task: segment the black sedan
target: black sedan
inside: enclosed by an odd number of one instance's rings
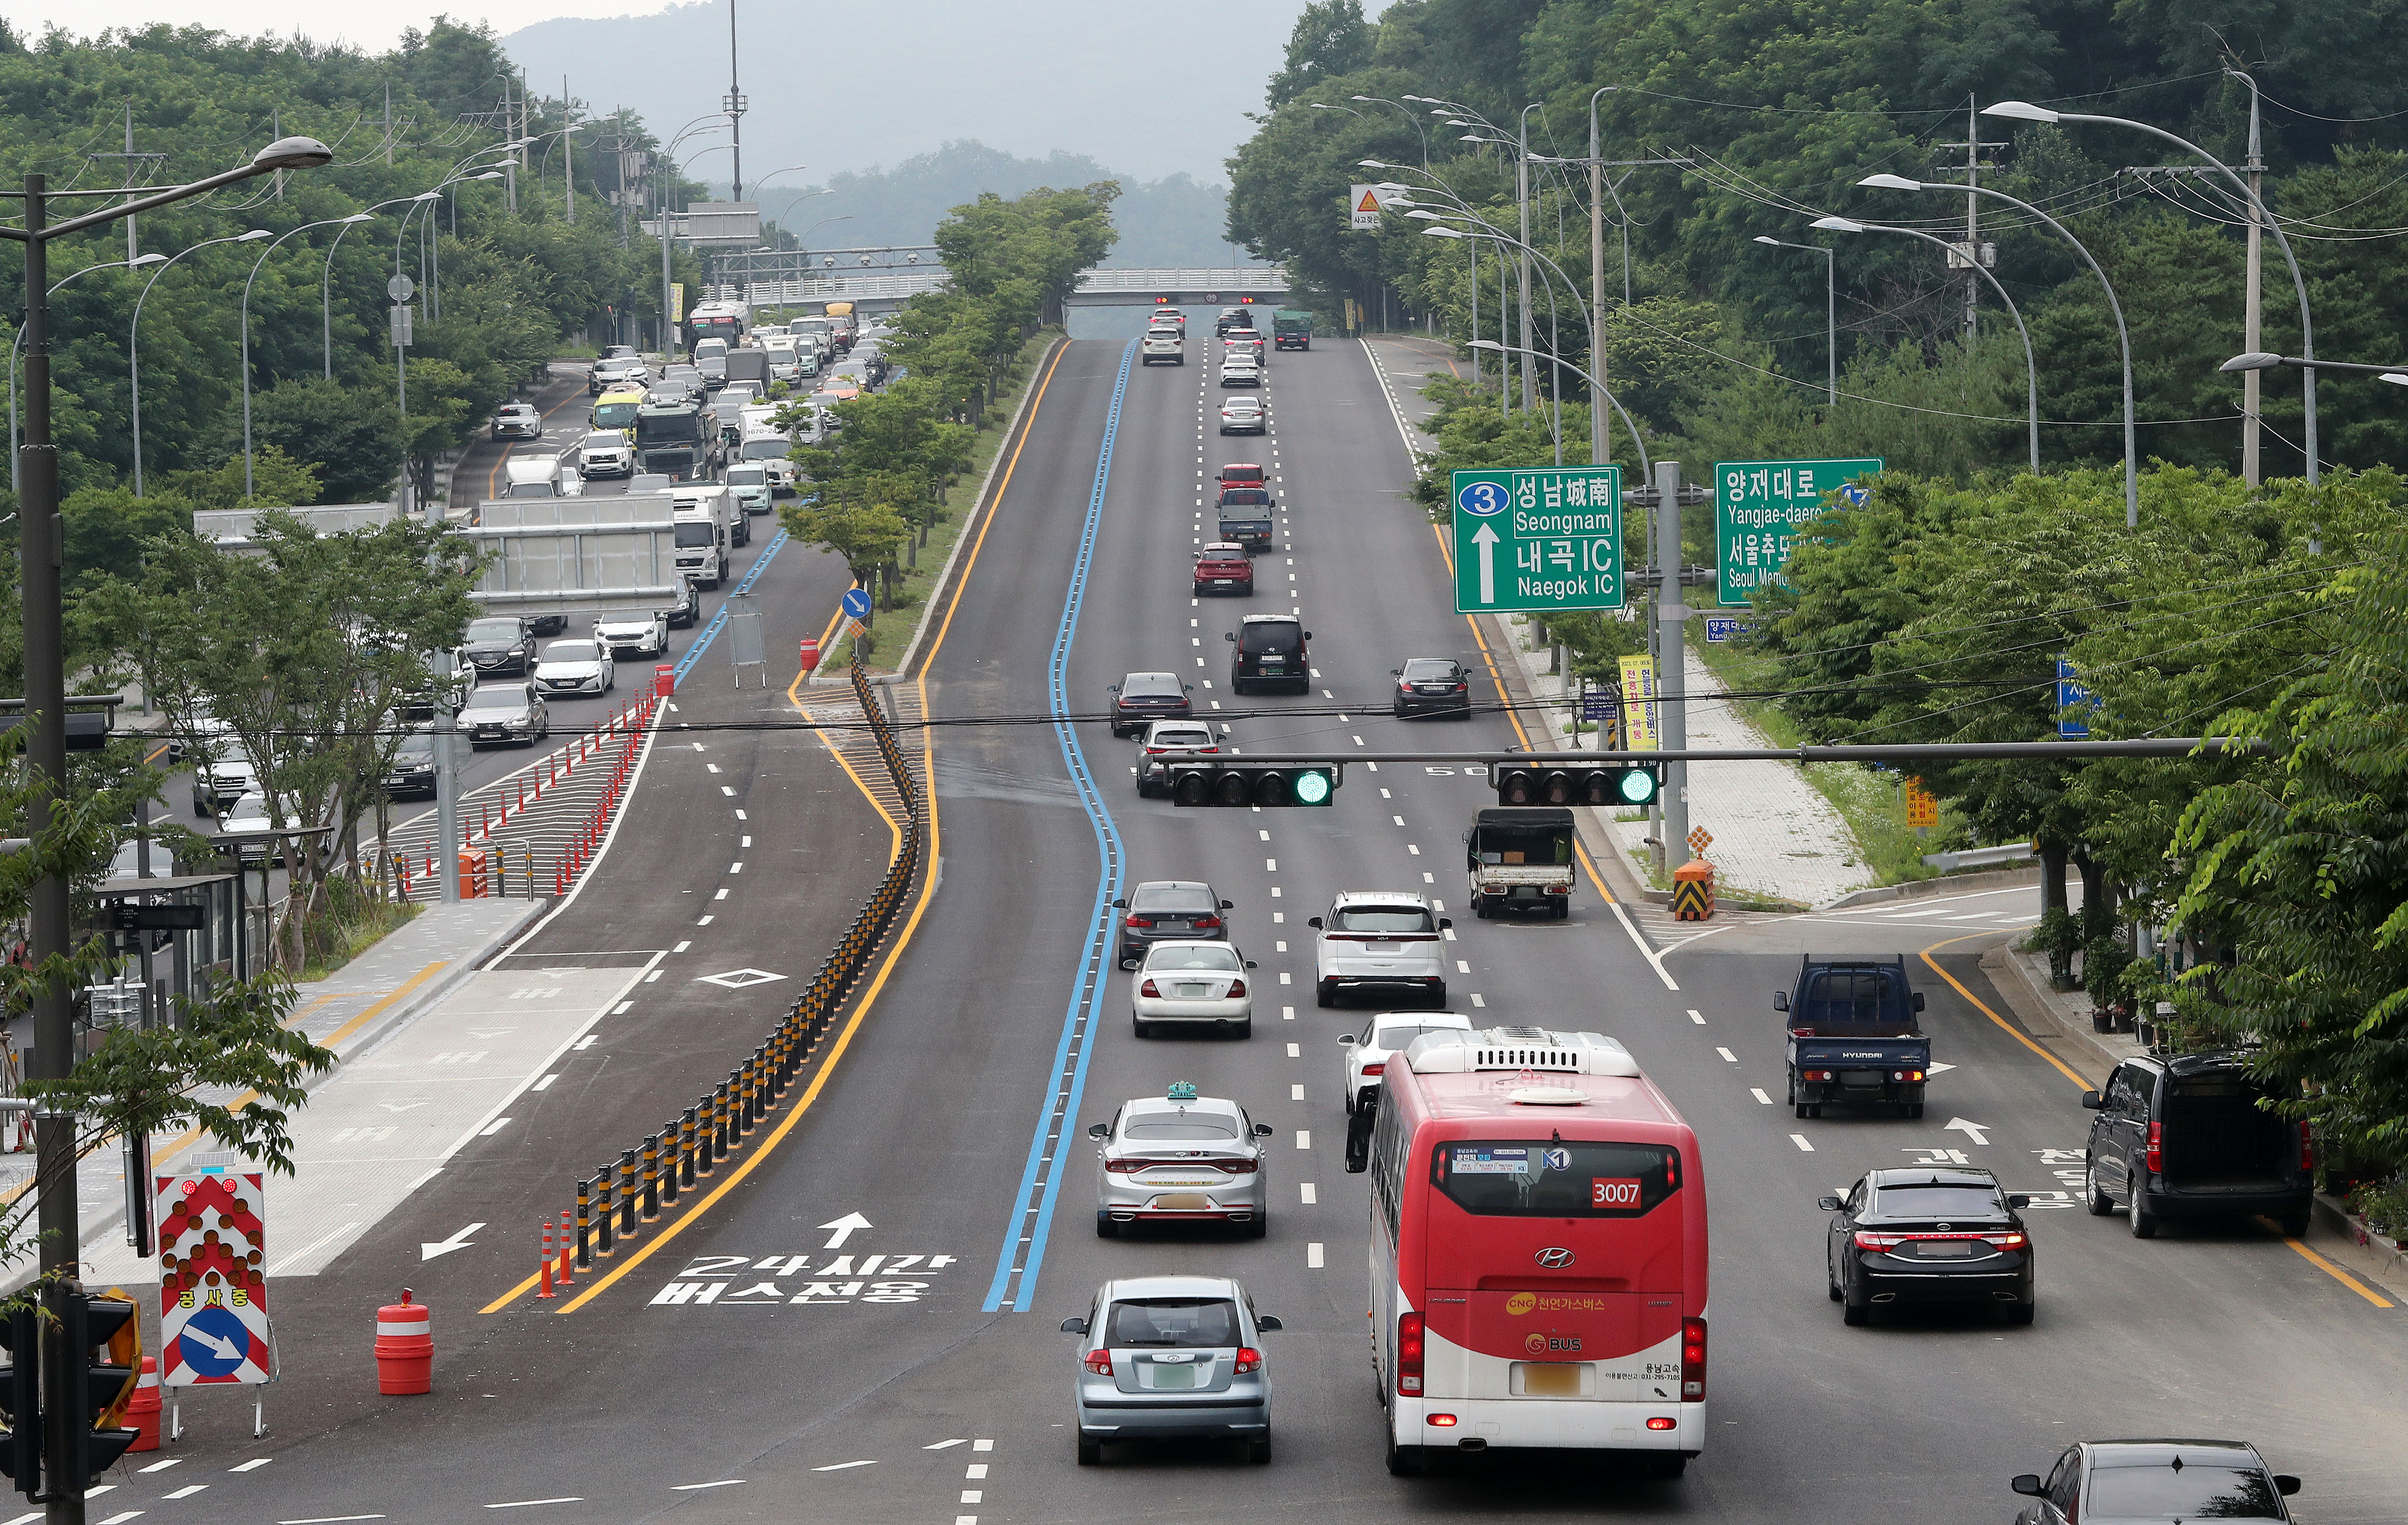
[[[533,670],[537,638],[529,621],[518,616],[489,616],[471,621],[466,628],[462,651],[466,661],[478,674],[525,676]]]
[[[1438,713],[1453,713],[1468,719],[1469,713],[1469,673],[1454,658],[1413,658],[1391,672],[1398,679],[1392,701],[1393,712],[1398,719]]]
[[[1111,733],[1116,739],[1140,734],[1155,720],[1187,718],[1193,714],[1190,686],[1169,672],[1132,672],[1108,690],[1113,695],[1110,719]]]
[[[2286,1521],[2292,1518],[2282,1500],[2300,1491],[2302,1482],[2295,1475],[2272,1474],[2256,1448],[2243,1441],[2130,1439],[2078,1443],[2064,1451],[2048,1475],[2022,1475],[2012,1479],[2013,1491],[2039,1501],[2018,1515],[2018,1525],[2069,1525],[2089,1519],[2180,1524],[2186,1521],[2239,1518]]]
[[[2010,1323],[2030,1324],[2035,1311],[2034,1256],[2019,1210],[2029,1204],[2028,1196],[2004,1194],[1991,1172],[1981,1168],[1914,1167],[1872,1171],[1856,1183],[1845,1199],[1825,1195],[1818,1204],[1831,1215],[1827,1233],[1827,1274],[1829,1298],[1842,1303],[1847,1325],[1868,1324],[1875,1309],[1914,1303],[1999,1310]]]

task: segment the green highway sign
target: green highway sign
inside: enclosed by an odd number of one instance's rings
[[[1840,492],[1849,503],[1863,503],[1865,491],[1854,479],[1884,469],[1881,457],[1828,460],[1718,462],[1713,469],[1718,554],[1718,601],[1725,606],[1747,606],[1755,590],[1768,584],[1784,567],[1798,525],[1823,511],[1828,496]]]
[[[1460,612],[1583,610],[1623,606],[1620,468],[1604,467],[1454,471],[1451,478],[1457,609]]]

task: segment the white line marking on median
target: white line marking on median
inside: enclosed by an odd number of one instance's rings
[[[512,1120],[509,1116],[502,1116],[480,1130],[479,1137],[491,1137],[497,1133]]]
[[[1772,1104],[1771,1099],[1766,1091],[1759,1087],[1751,1087],[1751,1093],[1759,1103],[1770,1105]]]
[[[1300,1045],[1291,1042],[1286,1046],[1287,1057],[1292,1058],[1300,1057]]]
[[[1310,1242],[1308,1247],[1308,1269],[1320,1269],[1325,1267],[1325,1245],[1318,1242]]]
[[[186,1498],[207,1489],[209,1485],[193,1484],[178,1489],[163,1496],[164,1500],[171,1501]]]
[[[1299,1182],[1299,1188],[1302,1204],[1312,1205],[1317,1203],[1317,1193],[1315,1182]]]
[[[1804,1134],[1793,1133],[1789,1137],[1801,1152],[1814,1152],[1814,1147]]]
[[[953,1438],[935,1443],[923,1446],[924,1450],[933,1451],[945,1449],[968,1443],[967,1438]]]
[[[1311,1134],[1309,1129],[1298,1129],[1296,1134],[1296,1140],[1297,1147],[1300,1150],[1309,1150],[1311,1146]]]
[[[559,1072],[552,1072],[545,1075],[528,1088],[535,1092],[541,1092],[549,1088],[560,1076]]]
[[[181,1459],[166,1459],[137,1469],[140,1474],[148,1475],[166,1470],[181,1463]]]
[[[726,1479],[716,1481],[685,1485],[669,1485],[672,1491],[686,1491],[714,1489],[730,1486],[741,1486],[745,1479]]]
[[[1694,1009],[1688,1009],[1687,1014],[1695,1025],[1705,1025],[1705,1019],[1699,1012]]]
[[[584,1502],[581,1496],[551,1498],[488,1503],[481,1506],[489,1509],[504,1509]]]
[[[255,1458],[229,1468],[229,1472],[238,1474],[247,1473],[268,1464],[274,1459],[263,1457]]]
[[[1304,1086],[1300,1084],[1296,1084],[1291,1086],[1292,1093],[1291,1100],[1300,1101],[1305,1101]]]
[[[1739,1062],[1735,1055],[1727,1047],[1717,1045],[1715,1052],[1727,1062],[1735,1063]]]
[[[876,1460],[857,1460],[812,1468],[814,1472],[824,1473],[855,1468],[877,1464]]]

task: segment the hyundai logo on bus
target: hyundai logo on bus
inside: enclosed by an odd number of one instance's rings
[[[1561,1247],[1549,1247],[1537,1252],[1534,1258],[1538,1265],[1546,1269],[1563,1269],[1574,1264],[1574,1255],[1570,1249]]]

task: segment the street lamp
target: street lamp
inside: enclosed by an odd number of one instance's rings
[[[2300,315],[2303,361],[2314,361],[2314,340],[2308,292],[2298,263],[2281,225],[2247,180],[2196,144],[2156,126],[2134,120],[2097,114],[2063,112],[2020,101],[2005,101],[1982,108],[1982,115],[2045,123],[2088,122],[2126,126],[2172,144],[2200,158],[2234,186],[2254,209],[2254,213],[2272,234],[2285,257],[2295,286]],[[2307,480],[2312,486],[2320,481],[2315,398],[2315,366],[2303,367],[2303,441]]]
[[[266,259],[283,240],[315,227],[329,225],[347,225],[372,220],[369,214],[362,212],[337,219],[322,220],[302,224],[274,237],[262,252],[246,281],[239,306],[240,322],[245,481],[245,496],[247,503],[254,495],[251,410],[251,390],[248,315],[248,300],[257,275]]]
[[[1426,134],[1417,116],[1409,108],[1393,100],[1358,94],[1349,97],[1354,101],[1387,105],[1400,111],[1415,128],[1421,147],[1421,154],[1424,170],[1427,167]]]
[[[2028,332],[2015,304],[1994,274],[1975,261],[1973,267],[1978,275],[1989,282],[2014,319],[2026,349],[2028,371],[2028,417],[2029,469],[2036,476],[2040,470],[2040,458],[2036,362]],[[1914,237],[1948,250],[1952,248],[1948,241],[1918,229],[1861,222],[1834,216],[1816,220],[1811,226],[1823,230],[1844,233],[1877,232],[1896,233]],[[1832,396],[1836,402],[1836,385],[1834,381]]]
[[[313,137],[290,137],[273,142],[242,165],[182,185],[165,187],[53,223],[47,177],[36,171],[22,178],[22,224],[0,227],[0,237],[23,243],[25,411],[23,443],[18,448],[24,689],[31,779],[27,836],[44,842],[68,788],[58,452],[53,434],[48,263],[50,243],[260,176],[328,164],[334,152]],[[37,1205],[43,1314],[37,1360],[45,1373],[64,1373],[87,1356],[66,1345],[69,1275],[81,1258],[83,1238],[78,1206],[76,1117],[55,1108],[36,1115]],[[70,950],[69,883],[59,867],[46,860],[30,888],[27,946],[33,967],[44,974],[33,992],[34,1048],[26,1068],[32,1081],[64,1081],[71,1072],[76,1037],[64,975]],[[64,1473],[88,1418],[62,1403],[42,1417],[43,1452]],[[59,192],[57,198],[128,195],[123,188],[101,192]],[[61,1501],[66,1519],[80,1516],[80,1499],[69,1492]]]
[[[1605,398],[1616,413],[1620,415],[1632,434],[1635,448],[1640,455],[1643,481],[1653,482],[1653,468],[1634,419],[1598,378],[1569,361],[1558,361],[1565,367],[1574,371],[1589,383],[1597,395]],[[1470,341],[1471,348],[1505,352],[1514,348],[1494,340],[1476,338]],[[1537,358],[1536,351],[1521,351]],[[1598,466],[1611,463],[1594,462]]]
[[[1575,301],[1575,313],[1586,321],[1577,305],[1578,288],[1553,259],[1533,247],[1495,230],[1478,217],[1466,213],[1466,217],[1480,223],[1485,232],[1474,233],[1435,224],[1423,230],[1426,236],[1452,238],[1488,238],[1521,249],[1526,258],[1536,256],[1565,286]],[[1561,393],[1560,371],[1564,363],[1555,357],[1557,373],[1554,386],[1554,427],[1556,465],[1561,467]],[[1549,303],[1551,348],[1560,352],[1556,328],[1557,317],[1551,281],[1543,287]],[[1502,347],[1509,352],[1537,354],[1529,345]],[[1598,344],[1594,330],[1589,337],[1592,358]],[[1437,215],[1415,212],[1408,216]],[[1526,367],[1526,381],[1532,380]]]
[[[1467,250],[1469,265],[1469,320],[1471,335],[1475,338],[1480,334],[1479,302],[1480,272],[1476,250]],[[1476,395],[1484,382],[1480,352],[1474,351],[1470,356],[1472,367],[1471,386]],[[1426,178],[1437,183],[1440,192],[1457,206],[1465,205],[1440,178],[1425,167],[1421,172]],[[1381,161],[1367,159],[1358,162],[1358,166],[1374,170],[1396,170],[1400,173],[1411,172],[1406,166],[1396,166]],[[1405,215],[1427,220],[1437,214],[1410,209]],[[1500,408],[1502,403],[1503,379],[1500,373]],[[1419,99],[1408,95],[1405,99]]]
[[[1885,173],[1861,178],[1856,184],[1875,188],[1971,194],[1991,197],[2024,210],[2043,223],[2073,247],[2101,282],[2116,324],[2121,354],[2127,528],[2138,527],[2137,452],[2131,353],[2128,329],[2120,303],[2105,273],[2091,253],[2061,223],[2036,206],[1986,186],[1928,183]]]
[[[1836,334],[1835,251],[1828,247],[1793,244],[1766,236],[1756,236],[1753,240],[1760,245],[1815,252],[1825,256],[1827,267],[1827,405],[1836,407]],[[1856,225],[1834,229],[1834,231],[1860,231]],[[1828,227],[1828,221],[1813,224],[1818,227]]]
[[[2227,373],[2260,372],[2285,367],[2306,370],[2328,369],[2375,376],[2378,380],[2408,386],[2408,366],[2387,366],[2288,357],[2267,352],[2248,352],[2227,360],[2218,368]]]
[[[21,326],[12,341],[9,362],[9,430],[12,457],[12,490],[19,490],[22,484],[15,471],[15,453],[17,441],[17,365],[25,328]],[[82,276],[101,270],[141,267],[164,264],[169,256],[150,253],[131,259],[91,266],[71,273],[50,286],[47,295],[51,295]]]
[[[163,260],[145,285],[135,307],[129,329],[129,377],[131,396],[131,428],[135,497],[142,497],[144,490],[141,418],[139,397],[138,327],[141,309],[151,288],[174,262],[200,249],[231,242],[254,242],[274,237],[270,230],[256,227],[243,234],[208,240],[196,244]]]

